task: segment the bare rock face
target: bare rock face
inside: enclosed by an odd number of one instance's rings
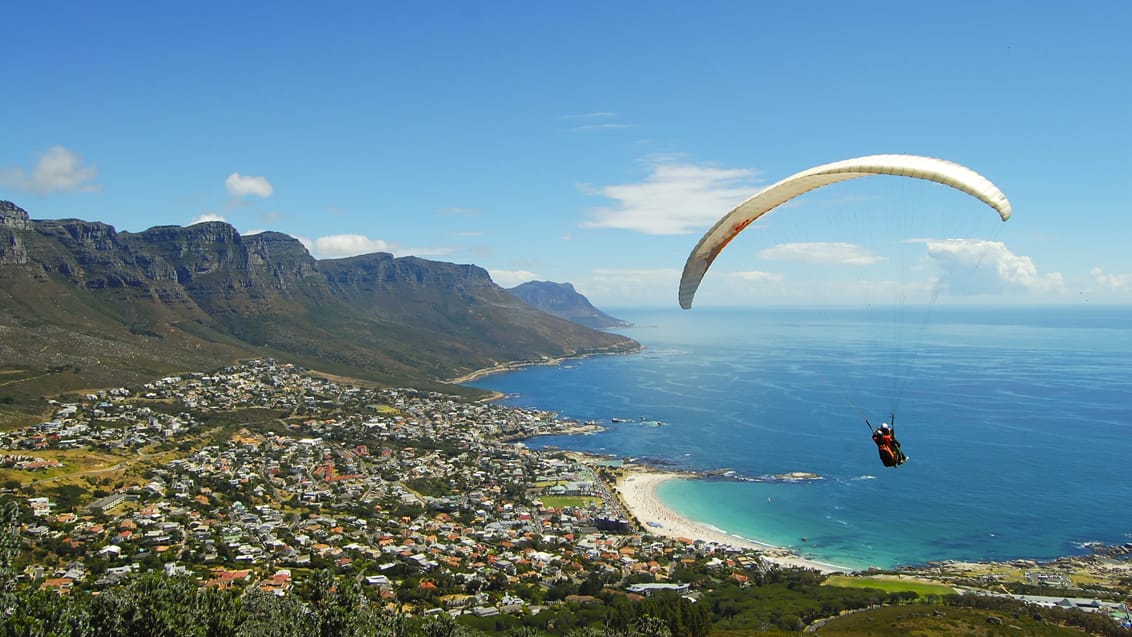
[[[26,264],[28,260],[27,250],[21,239],[20,232],[30,229],[31,223],[27,212],[10,201],[0,201],[0,265],[19,265]]]
[[[15,229],[28,229],[30,226],[30,219],[28,213],[24,210],[10,201],[0,200],[0,226]]]

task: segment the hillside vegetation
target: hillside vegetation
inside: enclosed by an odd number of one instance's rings
[[[26,421],[43,409],[39,397],[78,389],[129,384],[176,372],[211,369],[244,358],[273,357],[330,373],[382,383],[461,391],[444,382],[475,370],[513,361],[537,361],[592,353],[635,351],[640,345],[625,337],[594,330],[540,311],[497,286],[483,268],[379,253],[334,260],[315,260],[297,239],[273,231],[243,237],[226,222],[154,227],[139,233],[119,232],[107,224],[74,219],[33,221],[25,210],[5,200],[0,203],[0,398],[5,420]]]

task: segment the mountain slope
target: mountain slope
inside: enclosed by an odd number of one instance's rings
[[[381,254],[316,261],[296,239],[273,231],[244,237],[225,222],[206,222],[187,227],[159,226],[138,233],[118,232],[110,225],[74,219],[34,220],[12,202],[0,202],[0,370],[17,383],[0,380],[0,397],[30,385],[38,390],[122,384],[175,371],[212,368],[242,357],[273,356],[325,371],[377,381],[431,385],[498,363],[593,353],[633,351],[640,346],[630,339],[592,330],[536,310],[495,285],[483,268]]]

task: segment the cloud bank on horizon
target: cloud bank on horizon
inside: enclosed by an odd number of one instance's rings
[[[1064,277],[1058,272],[1039,275],[1031,258],[1013,254],[1003,242],[973,239],[926,240],[927,256],[938,265],[942,274],[938,280],[940,287],[952,294],[967,296],[971,295],[1005,293],[1013,291],[1046,293],[1064,291]]]

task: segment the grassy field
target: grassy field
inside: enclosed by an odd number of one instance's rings
[[[582,507],[586,507],[590,504],[600,505],[601,499],[597,497],[589,496],[543,496],[540,498],[543,503],[544,507],[551,508]]]
[[[47,382],[50,375],[42,371],[24,369],[0,368],[0,431],[5,431],[41,422],[50,417],[51,410],[41,396],[46,393],[37,383]]]
[[[829,577],[823,585],[851,588],[873,588],[882,590],[889,593],[894,592],[915,592],[921,596],[934,595],[947,595],[956,592],[953,588],[945,585],[918,580],[895,577],[854,577],[835,575]]]
[[[59,461],[63,466],[34,471],[11,469],[0,470],[0,482],[17,479],[22,485],[34,482],[59,481],[78,476],[103,473],[111,474],[118,465],[131,459],[130,455],[122,455],[84,450],[44,450],[46,451],[26,452],[22,454],[45,460]]]

